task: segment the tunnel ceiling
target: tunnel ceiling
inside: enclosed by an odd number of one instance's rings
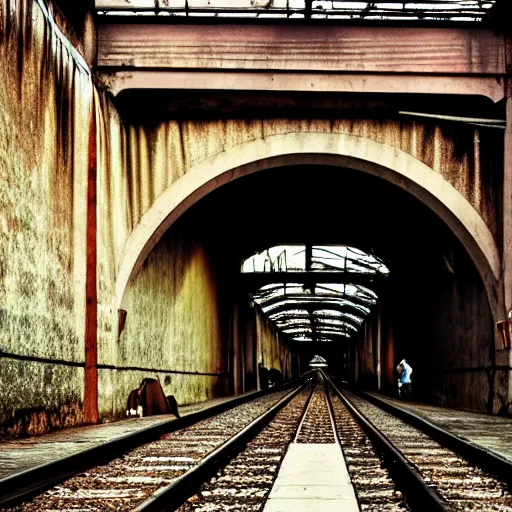
[[[251,298],[279,331],[289,336],[293,341],[316,342],[330,342],[338,338],[349,338],[358,331],[370,311],[370,307],[376,304],[377,294],[369,288],[352,282],[355,276],[361,275],[383,278],[389,276],[389,270],[379,258],[354,248],[343,246],[320,246],[308,244],[306,245],[274,246],[248,258],[241,264],[241,271],[247,278],[256,275],[261,278],[267,278],[268,283],[251,293]],[[294,279],[302,278],[301,282],[287,282]],[[323,279],[319,282],[320,275]]]
[[[232,294],[242,301],[254,300],[280,329],[287,328],[289,336],[308,340],[312,323],[322,327],[315,333],[322,339],[333,339],[333,330],[329,325],[343,325],[336,337],[337,342],[343,342],[356,332],[379,298],[385,300],[389,294],[400,295],[404,301],[414,300],[415,294],[424,292],[431,275],[444,275],[450,280],[450,270],[445,263],[453,254],[464,250],[456,238],[436,215],[409,193],[379,178],[356,171],[337,167],[297,165],[264,171],[238,179],[213,191],[186,212],[179,220],[180,229],[192,230],[218,258],[224,270],[223,286],[231,286]],[[298,253],[283,263],[283,246]],[[264,269],[268,272],[241,273],[243,266]],[[324,249],[331,250],[333,246],[339,246],[332,259],[326,259]],[[305,263],[306,245],[310,247],[311,271]],[[277,246],[276,252],[270,251],[270,261],[264,262],[267,249]],[[452,262],[457,272],[457,257]],[[282,272],[290,267],[295,271]]]
[[[495,3],[495,0],[431,0],[423,2],[412,2],[381,0],[368,1],[338,0],[234,0],[227,2],[223,0],[96,0],[96,9],[103,14],[141,15],[153,14],[192,18],[200,17],[268,20],[269,19],[283,19],[300,20],[307,19],[352,21],[351,20],[424,22],[435,21],[468,22],[478,22],[483,21]]]

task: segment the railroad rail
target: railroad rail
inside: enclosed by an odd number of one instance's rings
[[[336,388],[336,394],[352,409],[356,412],[362,425],[368,425],[392,446],[398,455],[399,459],[415,470],[417,474],[436,498],[438,510],[512,510],[512,495],[509,490],[512,471],[511,463],[455,436],[412,414],[365,394],[356,394],[346,390],[342,392]],[[427,506],[422,500],[414,500],[414,493],[406,498],[413,510],[435,510],[432,504]],[[392,456],[385,464],[391,464],[392,473],[394,464]]]
[[[121,480],[122,464],[118,461],[140,458],[144,459],[143,451],[157,451],[156,455],[147,455],[149,464],[152,456],[158,457],[158,448],[153,449],[153,444],[162,442],[173,433],[184,441],[187,433],[198,432],[198,441],[203,430],[210,428],[209,433],[204,434],[207,444],[201,449],[207,452],[216,447],[219,441],[227,438],[282,398],[290,388],[297,388],[304,384],[304,378],[281,387],[248,394],[158,425],[149,427],[67,457],[31,469],[0,480],[0,508],[16,507],[15,510],[44,510],[40,504],[31,509],[32,504],[37,502],[37,498],[27,505],[19,505],[46,491],[45,498],[48,504],[53,501],[60,506],[72,497],[72,488],[84,498],[96,494],[100,504],[102,494],[99,483],[102,479],[117,487],[117,492],[104,492],[110,506],[118,493],[124,503],[129,497],[129,491],[118,492],[123,486]],[[128,470],[128,474],[133,475],[126,480],[134,485],[148,485],[149,490],[168,483],[169,479],[157,477],[153,480],[145,475],[136,476],[136,472]],[[174,464],[168,464],[174,476],[181,471],[188,469],[189,465],[178,457]],[[99,473],[107,473],[110,466],[118,475],[112,477],[95,474],[91,468],[103,468]],[[224,422],[223,418],[231,414],[235,415],[236,420]],[[140,502],[147,497],[147,491],[138,494]],[[108,510],[109,506],[105,507],[91,510]],[[216,435],[215,429],[221,430],[222,435]],[[87,483],[89,478],[94,480],[94,484]],[[88,491],[82,493],[82,484]],[[173,455],[169,455],[169,462],[172,462]],[[67,479],[66,485],[58,486]]]
[[[264,510],[279,487],[278,471],[285,467],[288,455],[294,451],[289,447],[310,444],[315,451],[321,446],[339,444],[338,456],[346,464],[354,497],[354,506],[365,511],[387,511],[512,510],[512,500],[507,479],[494,476],[475,463],[459,445],[447,447],[428,435],[417,420],[414,427],[390,410],[386,411],[350,391],[339,389],[321,369],[315,381],[308,379],[290,389],[280,389],[272,393],[262,394],[222,413],[160,436],[157,440],[134,449],[102,466],[89,469],[28,502],[15,507],[16,512],[79,510],[83,512],[113,510],[140,512],[179,510],[183,512],[229,510]],[[501,465],[497,473],[504,475]]]
[[[389,510],[398,512],[408,510],[404,495],[398,489],[368,438],[336,395],[336,391],[325,376],[319,373],[318,383],[308,398],[308,390],[304,390],[291,401],[262,432],[251,441],[243,451],[215,476],[203,484],[197,493],[186,501],[178,510],[185,512],[205,510],[263,510],[271,489],[290,442],[315,445],[340,443],[340,455],[346,462],[359,505],[363,510],[376,511]]]

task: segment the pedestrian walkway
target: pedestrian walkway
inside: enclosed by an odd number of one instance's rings
[[[264,508],[264,512],[340,512],[359,512],[359,507],[341,449],[338,443],[313,444],[291,443],[281,466],[276,480]]]
[[[133,418],[105,424],[78,427],[60,430],[40,436],[25,438],[0,441],[0,480],[47,463],[75,454],[108,442],[176,419],[174,415],[159,415],[140,418]],[[214,406],[232,399],[234,397],[227,397],[182,407],[179,410],[182,417],[195,412]]]

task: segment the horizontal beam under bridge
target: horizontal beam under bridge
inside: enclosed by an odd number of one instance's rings
[[[113,93],[132,88],[166,88],[223,89],[317,91],[334,90],[356,92],[376,92],[484,95],[496,101],[503,97],[506,71],[505,47],[503,36],[488,29],[456,27],[437,28],[425,27],[339,26],[287,26],[235,24],[211,25],[177,24],[135,20],[131,17],[102,18],[98,31],[98,70]]]
[[[374,283],[381,283],[388,278],[378,274],[365,274],[353,272],[334,271],[322,272],[266,272],[246,273],[241,275],[241,283],[251,289],[259,288],[267,284],[276,283],[297,283],[304,284],[327,283],[340,283],[370,285]]]

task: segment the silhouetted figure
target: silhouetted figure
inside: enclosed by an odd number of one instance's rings
[[[126,416],[134,416],[139,414],[138,410],[139,404],[139,387],[130,392],[127,402],[126,411]],[[142,413],[142,408],[140,411],[140,416]]]
[[[170,413],[174,415],[178,418],[180,418],[180,416],[178,410],[178,405],[176,400],[174,396],[172,395],[168,395],[167,398],[170,410]]]
[[[259,371],[260,387],[262,389],[268,389],[269,385],[269,370],[261,365],[260,363],[259,365],[258,370]]]
[[[140,388],[140,404],[143,410],[143,416],[147,416],[170,413],[170,409],[169,404],[160,383],[157,379],[147,378],[142,381]]]
[[[282,384],[283,380],[283,377],[282,372],[274,368],[271,368],[268,372],[268,377],[270,385],[270,386],[274,386]]]
[[[173,403],[174,409],[172,407],[164,393],[160,383],[157,379],[149,378],[144,378],[138,389],[131,391],[127,402],[127,410],[126,412],[128,416],[132,415],[147,416],[172,413],[179,417],[176,399],[171,395]]]

